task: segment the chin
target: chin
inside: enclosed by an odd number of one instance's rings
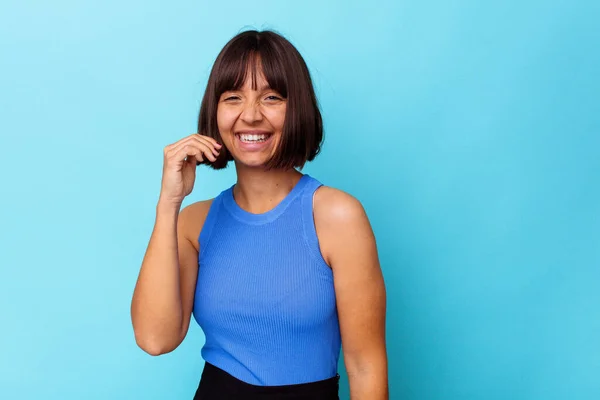
[[[234,157],[235,162],[241,166],[249,168],[255,168],[260,169],[265,168],[267,163],[270,159],[267,157],[253,158],[255,157]]]
[[[275,154],[274,146],[270,148],[266,148],[262,151],[245,151],[236,147],[234,154],[233,152],[232,154],[235,162],[241,166],[249,168],[266,168],[267,163],[270,161]]]

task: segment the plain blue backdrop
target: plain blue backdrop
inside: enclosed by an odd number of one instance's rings
[[[280,1],[24,1],[3,1],[0,6],[0,300],[1,308],[0,399],[191,399],[204,365],[199,353],[205,337],[194,322],[184,343],[175,352],[154,359],[136,347],[128,313],[132,292],[151,230],[160,183],[163,147],[195,131],[198,108],[213,60],[227,40],[244,28],[272,28],[286,35],[304,55],[313,75],[325,121],[326,138],[322,154],[304,170],[329,185],[348,191],[362,201],[375,230],[388,291],[388,344],[391,399],[460,400],[591,400],[600,398],[600,189],[600,3],[596,1]],[[187,203],[212,197],[235,181],[234,169],[219,172],[202,169]],[[348,399],[348,386],[341,359],[342,399]]]

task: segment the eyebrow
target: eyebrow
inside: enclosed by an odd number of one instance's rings
[[[269,85],[267,84],[260,87],[257,87],[256,91],[260,91],[275,90]],[[224,92],[222,93],[241,91],[241,88],[237,89],[232,89],[234,88],[227,90]]]

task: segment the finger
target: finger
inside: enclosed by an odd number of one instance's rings
[[[167,158],[173,157],[176,153],[177,154],[183,149],[187,147],[199,148],[200,144],[198,141],[191,137],[187,137],[178,142],[174,144],[174,146],[169,148],[166,153]],[[177,156],[181,158],[181,155]],[[179,159],[182,160],[183,158]]]
[[[202,160],[203,159],[202,155],[202,151],[197,145],[191,144],[187,144],[179,149],[177,152],[172,152],[169,156],[170,160],[178,163],[182,163],[186,162],[190,158],[194,158]]]
[[[184,144],[188,142],[193,135],[189,136],[187,136],[175,142],[170,144],[165,147],[165,151],[171,151],[175,150],[179,148]]]
[[[172,153],[170,154],[176,153],[182,148],[187,145],[194,144],[198,144],[204,147],[208,147],[215,156],[219,156],[219,150],[214,148],[213,142],[209,141],[207,136],[202,137],[196,134],[193,134],[175,143],[170,147],[167,148],[167,152]]]
[[[190,141],[187,145],[183,147],[178,151],[182,151],[187,148],[192,148],[196,150],[188,150],[187,155],[192,155],[197,156],[196,158],[201,162],[207,159],[213,162],[216,161],[216,156],[212,152],[211,148],[207,145],[198,141]],[[200,159],[197,158],[200,157]]]
[[[198,155],[189,155],[187,156],[185,161],[186,163],[191,165],[192,166],[196,166],[202,163],[203,163],[203,159],[201,153],[196,154]]]
[[[202,149],[202,153],[203,153],[206,159],[207,157],[210,161],[215,162],[216,160],[216,156],[220,155],[217,151],[215,155],[214,153],[215,149],[211,146],[206,144],[199,144],[200,148]]]
[[[193,138],[195,139],[196,143],[200,148],[205,156],[205,157],[214,162],[219,154],[218,149],[217,151],[211,142],[202,139],[198,137]]]
[[[192,143],[196,142],[192,135],[184,138],[178,141],[167,147],[167,151],[171,153],[172,154],[177,153],[180,149],[189,144]]]
[[[201,151],[200,150],[197,154],[188,156],[186,160],[188,162],[191,164],[195,164],[197,166],[206,162],[206,161]]]
[[[216,147],[220,149],[222,146],[217,140],[209,136],[198,133],[196,136],[204,140],[208,140],[209,141]]]
[[[196,135],[196,139],[209,147],[214,155],[217,156],[219,155],[219,152],[222,146],[219,144],[213,139],[206,136],[198,135]]]

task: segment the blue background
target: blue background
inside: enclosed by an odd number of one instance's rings
[[[191,399],[203,367],[199,352],[205,338],[194,323],[185,342],[173,353],[153,359],[136,347],[128,314],[131,295],[151,230],[160,183],[163,147],[195,131],[198,108],[212,62],[227,40],[245,27],[275,29],[287,36],[303,54],[313,74],[325,121],[326,139],[322,155],[304,170],[327,184],[350,192],[363,202],[375,230],[388,291],[388,343],[391,398],[445,400],[600,399],[600,54],[599,1],[281,1],[52,1],[12,1],[0,5],[0,188],[0,294],[1,314],[0,399]],[[234,169],[222,171],[201,170],[189,202],[209,198],[234,182]],[[342,399],[348,398],[347,380],[341,359]]]

